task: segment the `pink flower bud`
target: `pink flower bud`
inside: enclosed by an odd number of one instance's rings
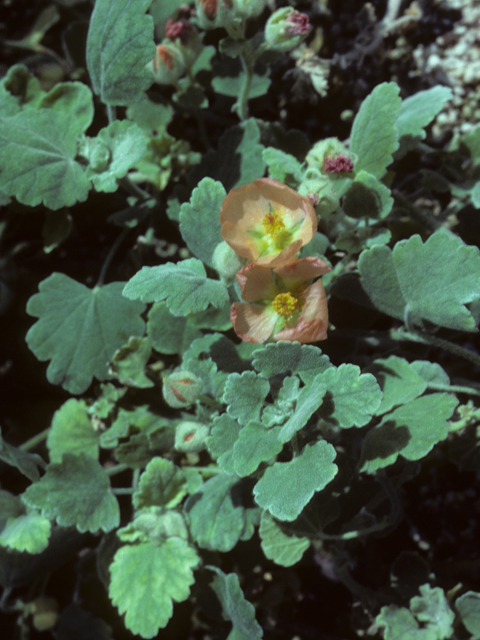
[[[324,161],[324,172],[329,173],[352,172],[353,168],[353,163],[351,159],[346,155],[339,155],[335,157],[326,157]]]
[[[310,29],[309,19],[307,15],[296,11],[293,11],[285,20],[286,23],[291,23],[291,26],[286,27],[288,35],[295,36],[299,35],[303,36],[308,34]]]
[[[190,32],[191,26],[188,20],[184,19],[181,19],[175,22],[173,19],[169,19],[166,26],[165,31],[166,37],[173,41],[179,39],[182,44],[185,45],[188,43]]]

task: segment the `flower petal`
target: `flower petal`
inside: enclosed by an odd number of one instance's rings
[[[281,266],[274,268],[274,272],[283,280],[288,289],[290,285],[295,286],[296,283],[311,280],[317,277],[325,274],[331,271],[331,268],[323,261],[320,258],[312,257],[305,258],[290,262]]]
[[[272,339],[276,340],[297,341],[301,343],[307,343],[314,342],[326,339],[328,326],[328,308],[326,295],[322,281],[320,279],[305,290],[304,294],[305,302],[298,323],[295,327],[285,329],[275,334]]]
[[[234,302],[231,308],[230,317],[234,330],[241,339],[247,342],[256,343],[263,343],[271,336],[277,319],[277,314],[270,308],[266,306],[242,303]]]
[[[265,299],[273,299],[278,292],[272,276],[272,272],[270,268],[251,263],[245,266],[244,268],[237,272],[236,277],[241,289],[242,297],[246,302],[252,302]]]

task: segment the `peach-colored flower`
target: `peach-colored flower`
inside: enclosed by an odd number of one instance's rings
[[[311,281],[330,271],[330,267],[319,258],[307,257],[272,269],[267,267],[251,263],[237,273],[237,279],[240,286],[244,302],[233,302],[230,315],[235,332],[246,342],[263,343],[272,337],[275,341],[281,340],[296,341],[303,343],[315,342],[327,338],[328,311],[325,291],[321,280]]]
[[[301,247],[311,241],[317,229],[317,221],[315,211],[310,201],[282,183],[268,178],[260,178],[252,183],[235,188],[229,192],[222,205],[220,216],[222,225],[221,234],[225,241],[241,256],[257,264],[272,267],[288,263],[294,259]]]

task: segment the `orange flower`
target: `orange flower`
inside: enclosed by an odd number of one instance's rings
[[[249,264],[236,274],[245,302],[236,302],[232,305],[230,315],[233,327],[238,336],[247,342],[263,343],[271,337],[275,340],[297,341],[301,343],[315,342],[327,338],[328,311],[325,291],[321,280],[311,283],[314,279],[330,271],[330,267],[319,258],[307,257],[272,269],[254,264]]]
[[[311,241],[317,229],[317,221],[315,211],[310,201],[300,195],[291,188],[273,179],[262,178],[253,181],[253,183],[235,188],[229,192],[222,205],[220,216],[222,225],[221,234],[225,241],[241,256],[250,260],[259,265],[278,266],[293,260],[301,247]]]

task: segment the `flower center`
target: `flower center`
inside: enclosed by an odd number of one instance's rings
[[[282,219],[281,215],[273,211],[271,211],[265,215],[262,220],[262,224],[264,228],[267,235],[274,239],[278,239],[279,235],[285,230],[285,225]]]
[[[273,307],[277,314],[283,317],[287,318],[292,315],[293,312],[302,305],[301,301],[290,293],[283,293],[276,296],[273,302]]]

